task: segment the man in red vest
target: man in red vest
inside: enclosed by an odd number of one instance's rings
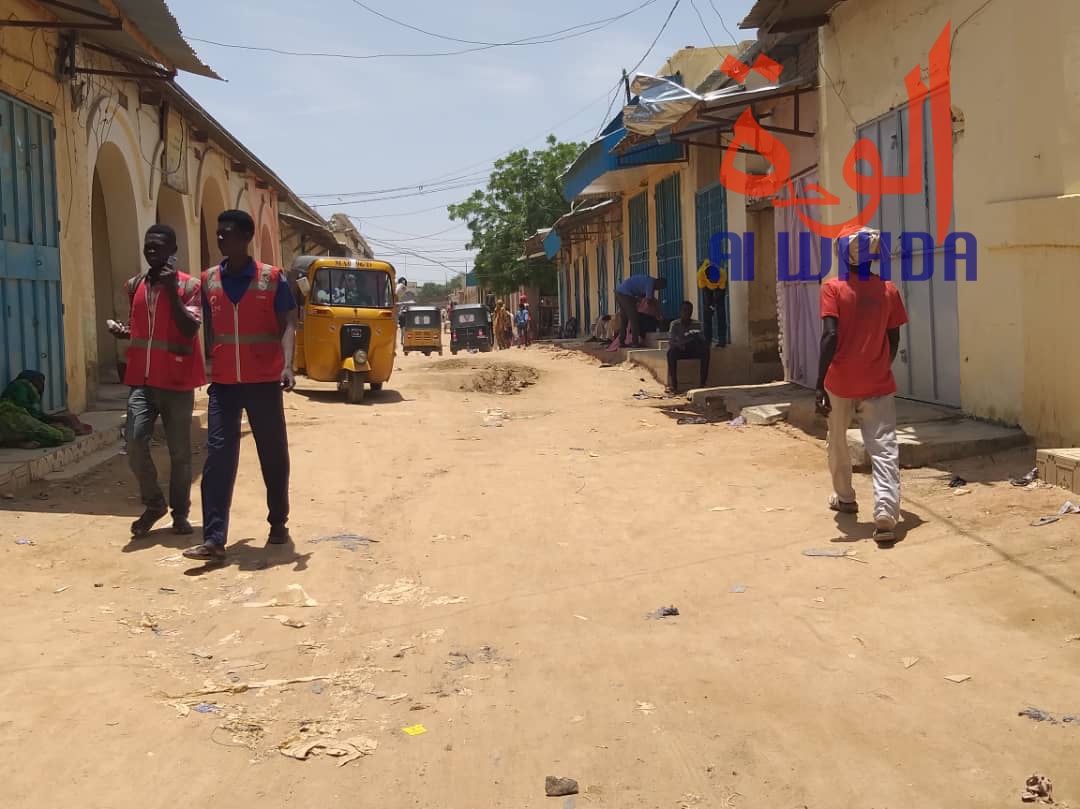
[[[293,389],[295,382],[292,367],[297,319],[296,303],[282,269],[252,260],[248,251],[256,228],[249,213],[231,209],[218,216],[217,239],[223,258],[220,264],[205,270],[202,277],[203,296],[211,346],[211,384],[209,389],[207,454],[201,483],[204,543],[183,552],[186,558],[215,563],[224,559],[230,508],[238,468],[242,415],[246,410],[267,492],[269,543],[282,545],[290,539],[286,525],[289,513],[289,453],[282,392]]]
[[[133,537],[145,537],[156,523],[172,509],[174,534],[192,534],[189,518],[192,471],[191,428],[195,388],[205,385],[205,371],[197,337],[201,322],[200,281],[174,269],[177,247],[175,231],[167,225],[153,225],[145,235],[144,254],[150,269],[124,283],[131,304],[129,325],[109,321],[109,329],[115,336],[132,340],[127,352],[124,383],[131,386],[127,408],[126,440],[129,463],[139,485],[144,512],[130,527]],[[150,450],[150,445],[158,415],[163,421],[171,464],[168,507],[164,498]]]

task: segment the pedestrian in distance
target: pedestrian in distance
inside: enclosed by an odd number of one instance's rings
[[[137,482],[145,512],[131,525],[132,537],[143,537],[172,509],[173,533],[184,535],[194,533],[189,519],[192,476],[191,430],[195,389],[206,384],[204,364],[198,338],[202,317],[200,280],[176,269],[177,240],[174,230],[166,225],[154,225],[145,233],[143,253],[149,268],[124,283],[131,309],[127,325],[108,320],[109,331],[118,338],[131,340],[126,355],[124,383],[131,386],[127,404],[126,441],[129,464]],[[166,502],[151,453],[151,442],[158,417],[163,423],[170,461],[169,494]]]
[[[517,312],[515,316],[515,322],[517,327],[518,341],[518,347],[521,348],[529,346],[531,341],[530,336],[531,316],[527,302],[521,301]]]
[[[230,209],[218,217],[217,240],[223,261],[203,272],[202,281],[205,313],[211,341],[211,384],[209,389],[207,453],[201,486],[204,524],[202,544],[184,551],[185,558],[208,562],[221,562],[225,557],[231,505],[239,461],[242,415],[246,413],[256,447],[267,496],[270,544],[288,543],[290,461],[282,392],[294,389],[295,380],[292,367],[297,319],[296,303],[282,269],[253,260],[248,251],[256,228],[249,213]]]
[[[877,256],[881,248],[880,233],[867,227],[844,235],[836,243],[841,266],[840,275],[824,281],[820,294],[822,325],[819,372],[816,389],[816,410],[828,418],[828,458],[833,490],[828,502],[830,510],[855,515],[859,510],[852,482],[852,469],[846,436],[858,404],[862,437],[870,458],[874,500],[874,539],[880,542],[893,541],[900,514],[900,481],[895,399],[897,388],[892,369],[899,345],[900,327],[909,321],[897,287],[872,272],[870,260],[860,261],[860,244],[863,256]]]
[[[643,275],[632,275],[616,286],[616,299],[623,317],[623,325],[619,335],[619,347],[628,347],[628,336],[632,335],[632,347],[640,349],[643,345],[642,325],[639,307],[642,301],[653,296],[655,292],[666,288],[666,279]]]

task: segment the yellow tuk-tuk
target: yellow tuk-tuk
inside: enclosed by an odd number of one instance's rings
[[[429,357],[434,352],[443,355],[441,313],[437,307],[431,306],[411,306],[403,311],[401,328],[403,335],[402,340],[403,350],[406,355],[413,351],[418,351]]]
[[[383,261],[345,258],[301,256],[294,261],[288,275],[300,302],[294,366],[298,371],[314,381],[337,382],[351,404],[362,402],[367,383],[375,393],[389,380],[393,371],[397,329],[394,294],[394,267]]]

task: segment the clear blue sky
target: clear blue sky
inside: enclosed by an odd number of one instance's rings
[[[418,196],[416,187],[440,177],[479,181],[494,159],[513,148],[539,146],[549,132],[564,140],[590,140],[602,124],[622,68],[630,69],[647,52],[675,1],[654,0],[640,10],[599,30],[563,42],[496,48],[455,56],[417,56],[354,60],[276,55],[191,42],[199,55],[227,80],[221,83],[183,74],[180,82],[226,127],[302,196],[326,215],[339,211],[351,214],[380,257],[388,257],[412,279],[442,281],[447,271],[435,261],[461,272],[469,258],[467,228],[447,218],[445,206],[469,196],[471,186]],[[437,38],[379,18],[352,0],[319,0],[306,4],[281,0],[169,0],[186,37],[295,51],[354,54],[443,52],[478,47]],[[550,0],[546,3],[498,3],[491,0],[361,0],[372,9],[435,34],[486,43],[509,42],[623,14],[646,0]],[[671,53],[687,45],[732,44],[720,21],[741,41],[755,34],[736,29],[753,0],[683,0],[639,72],[655,72]],[[405,187],[411,189],[380,195],[413,194],[402,198],[354,204],[309,196]],[[401,257],[403,248],[419,254]]]

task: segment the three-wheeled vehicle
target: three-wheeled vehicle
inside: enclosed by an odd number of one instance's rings
[[[450,315],[451,353],[456,355],[459,350],[477,349],[482,352],[492,351],[494,337],[489,309],[484,304],[460,304],[455,307]]]
[[[403,350],[406,355],[413,351],[419,351],[428,356],[435,352],[442,356],[442,331],[441,312],[437,307],[412,305],[403,312],[402,339]]]
[[[393,266],[383,261],[345,258],[303,256],[295,259],[288,276],[300,303],[300,311],[294,365],[297,371],[316,381],[337,382],[350,404],[363,401],[366,383],[374,393],[380,391],[391,376],[394,364],[397,327],[395,311]]]

